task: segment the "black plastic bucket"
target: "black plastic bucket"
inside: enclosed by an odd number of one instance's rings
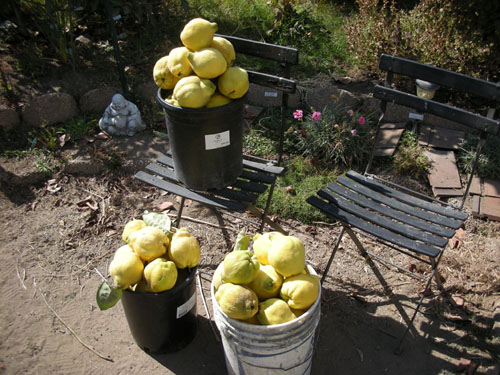
[[[169,104],[164,100],[171,92],[159,89],[157,99],[163,107],[176,176],[183,184],[190,188],[199,190],[220,189],[231,184],[241,175],[243,155],[242,148],[244,98],[237,99],[224,106],[194,109],[177,107]]]
[[[134,292],[130,290],[124,290],[121,299],[127,321],[133,337],[137,345],[146,352],[153,353],[166,353],[179,351],[186,346],[194,339],[197,329],[197,319],[196,268],[189,270],[178,270],[178,278],[176,284],[172,289],[160,293]]]

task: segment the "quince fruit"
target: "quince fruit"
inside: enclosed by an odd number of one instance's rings
[[[146,291],[158,293],[171,289],[175,284],[177,280],[178,272],[174,262],[173,262],[161,257],[159,257],[148,263],[144,269],[144,277],[146,281],[147,285]]]
[[[109,267],[109,272],[114,284],[121,289],[125,289],[137,283],[141,280],[144,268],[144,265],[141,259],[128,245],[124,245],[116,251]]]
[[[263,325],[273,325],[285,323],[294,320],[296,317],[292,311],[287,303],[281,299],[277,298],[271,298],[264,301],[259,304],[259,310],[257,316],[259,322]]]
[[[254,291],[247,287],[240,285],[230,283],[226,283],[221,285],[215,294],[216,300],[223,312],[232,319],[245,320],[252,318],[258,311],[258,298]]]
[[[212,284],[216,292],[218,289],[224,282],[222,278],[223,268],[223,262],[221,262],[217,267],[214,272],[212,279]]]
[[[265,265],[269,265],[268,256],[268,252],[270,248],[273,238],[284,235],[282,233],[275,231],[277,232],[267,232],[263,234],[257,233],[253,238],[253,250],[258,259],[260,264]]]
[[[303,243],[299,238],[292,236],[279,236],[272,239],[272,244],[268,253],[268,258],[269,264],[273,266],[276,271],[285,277],[296,275],[302,272],[305,267],[305,249]]]
[[[171,73],[176,77],[180,78],[188,76],[192,73],[192,69],[187,56],[190,52],[186,47],[176,47],[171,50],[169,54],[167,66]]]
[[[216,88],[214,83],[207,79],[202,79],[197,76],[190,76],[186,77],[183,77],[176,85],[173,92],[173,98],[176,99],[181,107],[194,108],[199,108],[203,107],[208,103]]]
[[[129,242],[129,237],[131,233],[141,229],[145,227],[147,224],[142,220],[135,219],[131,221],[130,221],[126,224],[122,233],[122,240],[127,243]]]
[[[249,250],[234,250],[226,255],[223,262],[223,267],[222,278],[224,282],[236,284],[247,284],[254,280],[259,270],[260,265],[256,256]]]
[[[296,309],[307,309],[312,306],[318,297],[319,289],[319,276],[308,274],[299,274],[285,279],[280,291],[280,297],[287,302],[290,307]]]
[[[196,266],[200,263],[201,251],[198,240],[188,232],[187,228],[181,228],[173,234],[168,253],[169,258],[175,263],[176,267],[180,269],[197,267]]]
[[[206,20],[202,18],[194,18],[186,24],[181,32],[180,37],[182,44],[189,49],[193,51],[198,51],[204,48],[209,46],[213,38],[214,33],[216,32],[218,28],[217,24]]]
[[[237,99],[243,97],[249,89],[249,83],[248,74],[246,70],[242,68],[238,67],[229,67],[218,79],[218,89],[220,93],[226,96],[231,99]]]
[[[155,64],[153,70],[153,78],[156,85],[161,88],[166,90],[170,90],[174,88],[179,79],[173,75],[168,66],[169,58],[168,55],[159,59]]]
[[[151,226],[147,226],[132,233],[129,237],[129,245],[137,255],[139,255],[142,260],[149,262],[165,254],[169,244],[169,240],[166,234],[159,228]]]
[[[214,93],[216,94],[213,94],[209,101],[206,105],[207,108],[211,108],[225,105],[231,102],[232,100],[219,93]]]
[[[210,45],[210,47],[217,49],[224,57],[227,63],[227,66],[230,67],[233,63],[236,57],[235,51],[234,47],[230,41],[225,38],[217,36],[214,36]]]
[[[261,265],[255,279],[246,286],[250,287],[257,295],[260,301],[279,296],[280,289],[283,282],[283,277],[275,271],[271,265]]]
[[[225,72],[227,68],[227,64],[225,59],[221,52],[220,53],[217,49],[208,47],[209,48],[204,48],[196,52],[188,52],[186,56],[189,61],[191,67],[195,74],[201,78],[210,79],[215,78],[221,75]]]
[[[173,95],[169,95],[165,100],[165,102],[166,102],[171,105],[175,106],[180,107],[179,103],[178,103],[177,99],[174,98]]]

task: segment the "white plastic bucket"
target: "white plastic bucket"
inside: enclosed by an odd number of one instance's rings
[[[292,321],[283,324],[266,326],[253,325],[230,318],[221,310],[215,298],[213,284],[211,290],[211,295],[214,312],[214,319],[222,338],[227,370],[229,375],[275,375],[279,374],[294,375],[310,374],[315,344],[319,333],[321,284],[317,299],[307,312]],[[311,274],[316,274],[313,268],[308,265],[308,269]]]

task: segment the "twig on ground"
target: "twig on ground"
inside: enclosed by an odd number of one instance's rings
[[[340,223],[336,222],[334,223],[330,223],[319,221],[313,221],[312,224],[319,225],[331,226],[333,227],[340,226]]]
[[[107,280],[101,273],[97,268],[94,268],[94,269],[99,276],[100,276],[103,281],[103,282],[107,282]]]
[[[105,198],[93,192],[78,186],[77,188],[80,190],[81,190],[97,197],[101,199],[102,200],[106,199]]]
[[[24,282],[26,275],[26,271],[27,270],[23,269],[23,277],[21,277],[19,271],[17,263],[16,265],[16,272],[22,286],[24,290],[27,290],[27,288],[24,283]]]
[[[74,332],[72,328],[68,326],[68,325],[57,313],[48,303],[45,297],[43,291],[41,294],[43,300],[46,305],[56,317],[73,335],[82,345],[102,359],[106,360],[107,361],[114,362],[114,360],[101,354],[87,344],[81,340],[79,336]]]

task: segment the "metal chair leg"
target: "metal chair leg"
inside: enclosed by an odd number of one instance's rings
[[[431,281],[434,276],[436,269],[434,268],[432,273],[427,282],[427,284],[423,294],[411,318],[408,315],[396,298],[390,287],[364,247],[350,227],[344,227],[358,249],[358,250],[370,267],[384,289],[384,290],[402,317],[406,324],[406,328],[395,351],[395,354],[401,354],[402,342],[411,328],[415,332],[416,330],[413,324],[417,313],[430,286]],[[439,259],[436,265],[439,263]]]
[[[341,232],[338,236],[337,241],[329,259],[320,281],[321,285],[323,284],[324,280],[325,280],[334,257],[337,251],[340,244],[345,231],[345,227],[343,225],[342,228]]]
[[[182,215],[182,213],[184,206],[185,201],[185,197],[181,197],[181,200],[177,215],[176,218],[174,227],[179,228],[180,223]]]
[[[436,270],[435,275],[435,279],[437,286],[440,290],[442,290],[444,289],[441,278],[438,271],[437,270],[437,266],[436,262],[434,258],[432,258],[430,259],[432,268]]]
[[[423,292],[411,318],[410,323],[407,327],[405,331],[399,341],[399,344],[396,350],[395,349],[395,354],[399,355],[402,351],[402,345],[405,338],[410,328],[411,327],[415,328],[414,327],[413,323],[427,293],[430,287],[432,279],[435,275],[436,271],[436,269],[434,269],[427,281],[426,286]]]

